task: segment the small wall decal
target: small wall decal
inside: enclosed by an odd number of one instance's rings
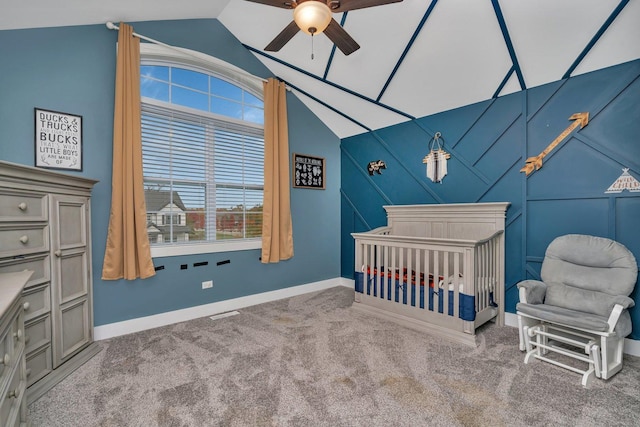
[[[430,148],[430,153],[424,157],[423,162],[426,166],[426,176],[434,182],[439,183],[447,174],[447,161],[450,157],[450,154],[446,152],[442,149],[442,145],[444,145],[444,140],[441,136],[441,132],[436,132],[431,140],[429,144]]]
[[[386,164],[385,162],[381,160],[376,160],[378,161],[373,161],[369,162],[367,169],[370,176],[374,175],[374,173],[381,174],[382,174],[381,169],[386,169]]]
[[[630,174],[628,168],[623,168],[623,172],[609,188],[604,193],[620,193],[625,190],[632,192],[640,192],[640,182]]]
[[[539,170],[542,166],[543,158],[547,155],[575,129],[579,126],[581,129],[587,126],[589,118],[589,112],[584,112],[580,113],[575,113],[568,119],[574,122],[570,125],[543,150],[539,155],[527,158],[525,166],[521,168],[520,172],[525,172],[525,176],[529,176],[534,170]]]

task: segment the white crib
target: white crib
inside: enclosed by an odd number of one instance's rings
[[[475,346],[475,329],[495,317],[497,325],[504,326],[504,241],[505,215],[509,202],[493,203],[458,204],[408,205],[383,206],[387,213],[387,225],[364,233],[351,233],[355,240],[355,309],[375,314],[406,326]]]

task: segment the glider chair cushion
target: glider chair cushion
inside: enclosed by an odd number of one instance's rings
[[[528,353],[526,361],[533,357],[549,361],[543,355],[552,350],[547,343],[548,338],[558,340],[559,335],[548,332],[549,328],[557,330],[577,328],[576,336],[588,337],[585,348],[596,376],[607,378],[621,368],[623,338],[632,332],[632,324],[628,309],[634,306],[634,302],[629,296],[633,291],[637,279],[638,267],[634,255],[623,245],[610,239],[586,235],[572,234],[558,237],[549,244],[541,268],[541,281],[527,280],[518,283],[522,302],[517,304],[521,340],[520,347],[523,351],[526,343]],[[601,358],[609,364],[605,366],[599,366]],[[530,346],[539,346],[531,351]],[[537,342],[531,340],[535,335]],[[606,350],[604,357],[600,353]],[[583,384],[589,380],[585,377]]]
[[[541,275],[542,281],[527,280],[519,283],[517,287],[526,289],[527,303],[518,303],[517,310],[535,317],[569,326],[604,332],[608,330],[607,321],[615,305],[619,304],[625,309],[615,328],[616,335],[624,337],[631,333],[631,320],[626,309],[634,306],[634,301],[628,297],[634,289],[637,273],[637,266],[635,258],[631,252],[621,244],[609,239],[593,236],[572,234],[558,237],[548,246],[542,266]]]

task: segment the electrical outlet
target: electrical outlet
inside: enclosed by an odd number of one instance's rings
[[[203,281],[202,284],[202,289],[206,289],[214,287],[213,286],[213,281],[211,280],[207,281]]]

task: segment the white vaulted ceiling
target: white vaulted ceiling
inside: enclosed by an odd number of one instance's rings
[[[1,0],[0,29],[43,27],[103,23],[107,22],[202,18],[217,18],[243,44],[278,77],[287,82],[298,96],[335,134],[341,138],[499,96],[640,58],[640,0],[412,0],[333,15],[362,47],[348,56],[343,55],[323,34],[313,38],[313,60],[311,37],[299,31],[279,52],[264,52],[263,48],[292,20],[292,11],[241,0],[195,0],[179,2],[164,0],[125,1],[69,0],[32,0],[24,2]]]

